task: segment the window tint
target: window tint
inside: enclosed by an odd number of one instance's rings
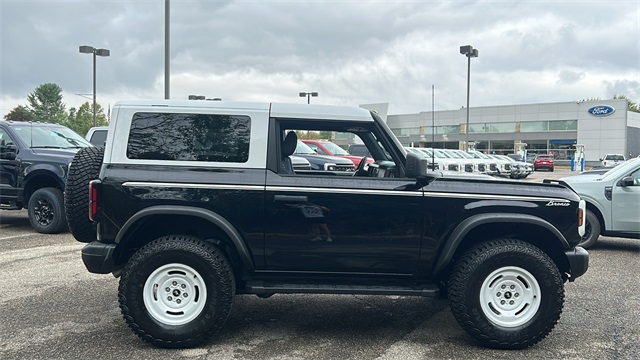
[[[105,129],[103,130],[95,130],[92,135],[90,141],[93,145],[100,146],[104,146],[104,145],[106,141],[107,134],[107,130]]]
[[[133,116],[127,148],[127,157],[132,159],[191,161],[226,162],[235,162],[242,163],[248,160],[250,133],[250,117],[240,115],[182,114],[166,113],[137,113]]]

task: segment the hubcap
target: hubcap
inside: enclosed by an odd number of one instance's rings
[[[491,322],[497,325],[507,327],[515,327],[523,325],[531,319],[537,312],[540,306],[541,296],[540,286],[533,275],[524,269],[517,267],[503,267],[492,272],[484,281],[480,290],[480,302],[483,313]]]
[[[49,225],[53,221],[54,215],[52,204],[48,200],[44,199],[37,199],[37,202],[34,208],[34,216],[36,221],[41,225],[45,226]]]
[[[143,289],[143,296],[144,304],[150,315],[156,320],[168,325],[180,325],[188,323],[197,317],[202,311],[205,305],[207,295],[205,283],[199,273],[187,265],[176,263],[171,263],[163,266],[154,271],[148,278]]]

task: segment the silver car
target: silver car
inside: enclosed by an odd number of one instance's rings
[[[558,181],[568,185],[587,202],[586,222],[586,231],[580,246],[587,248],[595,244],[600,235],[633,238],[640,239],[640,158],[635,158],[622,163],[604,174],[596,174],[591,176],[579,175],[562,178]],[[553,180],[545,180],[545,182],[553,182]]]

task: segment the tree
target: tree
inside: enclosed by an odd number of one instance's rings
[[[62,124],[67,120],[67,114],[65,109],[65,105],[62,101],[62,89],[57,85],[53,83],[46,83],[37,87],[33,92],[29,94],[27,98],[35,121]]]
[[[68,119],[63,124],[83,136],[84,136],[93,125],[93,112],[92,105],[87,101],[81,105],[78,109],[72,107],[69,111]],[[108,123],[105,115],[103,109],[100,104],[96,104],[96,126],[101,126],[108,125]]]
[[[18,105],[9,112],[10,113],[5,114],[4,119],[8,120],[17,121],[21,121],[26,122],[34,120],[34,116],[31,110],[27,107],[22,105]]]
[[[627,96],[623,95],[614,95],[613,99],[626,99],[627,101],[627,105],[628,111],[640,113],[640,108],[638,104],[639,103],[636,103],[627,98]]]

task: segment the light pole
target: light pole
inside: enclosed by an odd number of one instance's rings
[[[96,56],[101,56],[106,57],[110,56],[110,50],[106,49],[98,49],[91,46],[84,45],[79,47],[79,53],[86,53],[93,54],[93,126],[96,127]]]
[[[318,96],[318,92],[300,92],[299,95],[301,97],[307,97],[308,103],[309,105],[310,103],[310,97],[316,97]]]
[[[478,50],[473,48],[471,45],[460,46],[460,53],[464,55],[468,58],[467,85],[467,94],[466,117],[466,131],[465,151],[469,151],[469,131],[470,133],[469,124],[469,109],[470,87],[470,63],[472,57],[478,57]]]

